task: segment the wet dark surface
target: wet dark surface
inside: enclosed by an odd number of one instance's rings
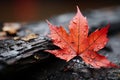
[[[49,49],[58,49],[58,47],[54,46],[51,41],[50,39],[45,36],[49,31],[47,23],[43,21],[39,22],[32,23],[26,24],[24,24],[21,30],[17,32],[16,36],[23,36],[27,33],[24,31],[28,30],[32,31],[32,32],[37,34],[40,36],[38,38],[30,40],[31,41],[15,40],[11,39],[7,40],[0,40],[0,79],[5,80],[3,79],[10,80],[20,80],[24,79],[33,80],[120,80],[120,69],[111,68],[109,69],[102,68],[100,69],[95,69],[84,63],[80,57],[76,57],[70,61],[69,62],[65,62],[65,61],[55,57],[55,56],[48,53],[44,52],[44,50]],[[107,25],[107,23],[110,23],[111,27],[110,28],[108,38],[109,36],[109,41],[106,47],[100,51],[100,53],[108,57],[109,60],[119,65],[120,65],[120,20],[119,16],[120,12],[120,8],[118,7],[116,8],[112,8],[97,10],[86,12],[83,14],[87,16],[90,27],[90,32],[94,31],[97,28]],[[74,13],[69,13],[71,14],[65,14],[49,19],[51,23],[58,25],[64,25],[66,29],[70,20],[73,17]]]

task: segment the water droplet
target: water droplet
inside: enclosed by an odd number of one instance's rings
[[[73,62],[76,62],[76,59],[73,59]]]
[[[90,58],[95,59],[95,56],[93,55],[90,56],[92,57]]]
[[[73,21],[73,24],[77,24],[76,21]]]
[[[78,64],[80,62],[78,58],[76,61]]]
[[[92,62],[92,59],[89,59],[90,62]]]
[[[94,51],[97,51],[99,49],[95,48],[94,47]]]

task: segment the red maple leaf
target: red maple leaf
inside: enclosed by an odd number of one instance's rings
[[[116,67],[116,65],[111,62],[104,56],[97,53],[97,51],[98,51],[104,47],[108,41],[107,34],[109,26],[108,24],[106,27],[105,27],[99,30],[98,29],[89,35],[88,34],[88,23],[86,19],[81,13],[78,7],[77,8],[77,13],[73,19],[74,20],[71,20],[69,27],[69,33],[67,33],[65,29],[61,26],[57,27],[58,26],[52,25],[49,21],[48,23],[51,32],[50,33],[48,36],[52,39],[53,43],[61,48],[62,49],[54,50],[45,50],[53,54],[57,57],[58,57],[67,61],[71,60],[72,58],[76,56],[80,56],[85,62],[87,64],[89,64],[95,68],[99,68],[104,67],[108,68],[112,67]]]

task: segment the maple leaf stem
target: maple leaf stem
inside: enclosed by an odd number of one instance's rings
[[[79,40],[80,42],[80,29],[79,31],[80,28],[79,27],[80,25],[78,25],[78,52],[79,52],[79,46],[80,48],[79,42],[80,44]],[[80,20],[79,19],[79,24],[80,24]],[[78,54],[78,53],[77,53],[77,54]]]
[[[80,44],[79,46],[80,40],[80,18],[77,19],[79,19],[78,22],[77,26],[78,28],[78,45],[77,56],[79,53]],[[81,14],[78,6],[77,7],[77,11],[78,13],[76,14]]]

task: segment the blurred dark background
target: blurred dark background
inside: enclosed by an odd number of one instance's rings
[[[0,3],[0,22],[30,22],[44,20],[49,18],[53,16],[65,13],[74,12],[76,11],[76,5],[78,5],[80,7],[81,11],[85,11],[87,10],[103,8],[107,7],[111,7],[118,6],[120,5],[120,1],[118,0],[1,0]]]

